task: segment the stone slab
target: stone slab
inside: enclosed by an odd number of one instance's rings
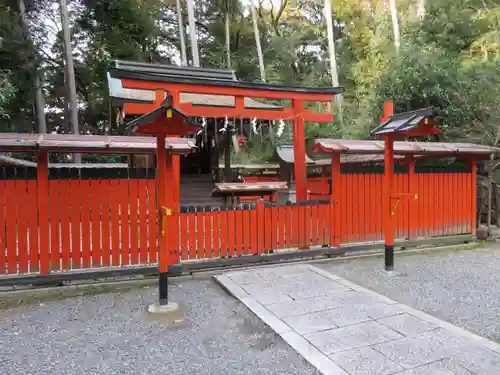
[[[257,268],[216,276],[218,281],[323,374],[342,375],[362,375],[366,374],[381,375],[441,375],[500,374],[500,345],[367,289],[330,273],[307,264],[289,266],[274,266]]]
[[[454,362],[460,365],[475,374],[488,375],[496,375],[500,374],[500,354],[484,348],[475,348],[461,353],[454,358],[453,357]]]
[[[376,321],[406,336],[409,336],[425,332],[430,331],[437,328],[437,326],[433,324],[420,319],[410,314],[405,313],[379,319]]]
[[[427,365],[422,366],[401,372],[396,375],[479,375],[479,374],[483,375],[483,373],[473,373],[459,365],[448,359],[440,360]]]
[[[405,369],[401,367],[370,347],[365,347],[363,348],[342,352],[329,356],[333,361],[351,374],[364,375],[388,375],[398,373]]]
[[[399,340],[394,340],[373,346],[373,348],[400,365],[407,369],[421,366],[453,356],[468,349],[471,344],[466,338],[454,335],[441,328],[435,330]]]
[[[283,321],[295,331],[301,335],[337,328],[338,326],[332,322],[330,310],[323,310],[325,311],[314,312],[312,313],[283,318]]]
[[[305,338],[309,341],[321,351],[327,354],[334,353],[376,344],[404,337],[402,335],[374,321],[371,321],[350,326],[305,335]]]

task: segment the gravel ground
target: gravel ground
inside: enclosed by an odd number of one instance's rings
[[[212,280],[189,280],[172,284],[170,295],[174,301],[182,301],[188,313],[184,322],[173,326],[152,317],[145,312],[145,305],[156,300],[156,287],[144,288],[129,292],[79,297],[0,311],[0,374],[41,374],[45,375],[60,374],[149,374],[215,375],[222,374],[316,374],[320,374],[240,303],[231,297]]]
[[[399,254],[395,254],[395,266],[398,276],[388,276],[383,269],[383,257],[371,257],[340,261],[332,261],[315,264],[316,266],[403,303],[423,311],[475,333],[500,342],[500,244],[481,249],[428,253],[430,252]]]

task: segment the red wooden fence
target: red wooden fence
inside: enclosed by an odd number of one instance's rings
[[[7,275],[57,272],[101,267],[156,264],[157,260],[158,223],[155,179],[135,178],[103,179],[72,179],[48,180],[48,243],[50,262],[49,269],[40,269],[39,242],[43,219],[37,208],[37,181],[28,179],[0,179],[0,250],[0,274]],[[235,208],[183,207],[181,212],[171,218],[179,221],[179,233],[174,244],[179,251],[179,262],[195,260],[263,254],[281,250],[382,240],[383,236],[382,225],[382,173],[342,172],[340,183],[340,201],[332,205],[330,199],[314,200],[290,204],[260,203]],[[474,190],[470,171],[432,173],[397,173],[395,180],[395,192],[410,194],[392,203],[397,230],[395,238],[408,238],[455,235],[473,233]],[[325,181],[316,183],[324,187]]]

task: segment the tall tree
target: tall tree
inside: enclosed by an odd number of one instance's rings
[[[337,66],[337,60],[335,50],[335,42],[333,30],[332,11],[331,4],[331,0],[325,0],[324,7],[324,14],[326,22],[327,27],[328,43],[329,56],[330,66],[330,71],[332,82],[332,87],[339,87],[339,82]],[[342,95],[337,95],[335,100],[337,105],[338,112],[337,114],[339,118],[341,127],[341,132],[343,127],[343,116],[342,99]]]
[[[60,9],[63,34],[65,57],[67,80],[68,103],[69,115],[70,117],[72,130],[74,134],[79,134],[79,127],[78,108],[74,66],[73,61],[73,56],[70,30],[68,9],[66,0],[60,0]],[[81,163],[81,155],[74,153],[73,159],[75,163]]]
[[[187,66],[187,56],[186,47],[185,36],[183,18],[182,11],[181,0],[176,0],[176,6],[178,21],[179,35],[180,43],[181,61],[181,65]]]
[[[200,64],[200,57],[199,53],[196,26],[195,10],[193,0],[186,0],[187,5],[188,17],[190,37],[191,42],[192,60],[194,66],[199,68]]]
[[[42,85],[39,71],[37,65],[35,65],[36,72],[35,73],[35,108],[37,129],[39,133],[46,133],[47,129],[45,113],[45,101],[44,96],[42,90]],[[25,4],[23,0],[18,0],[19,11],[25,35],[29,38],[30,31],[29,30],[29,22],[27,17]],[[36,52],[34,56],[37,56]]]
[[[396,0],[389,0],[389,4],[392,22],[393,31],[394,45],[396,53],[399,54],[400,44],[400,32],[398,16],[397,8],[396,4]]]
[[[250,6],[252,18],[255,41],[257,49],[258,59],[259,64],[260,76],[262,82],[266,82],[266,77],[264,61],[259,31],[257,14],[254,2],[254,0],[251,0]]]

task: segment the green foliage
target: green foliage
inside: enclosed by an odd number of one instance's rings
[[[32,44],[28,39],[22,28],[18,11],[13,7],[4,5],[0,5],[0,59],[1,85],[2,97],[0,105],[3,113],[0,117],[0,131],[33,131],[34,125],[32,110],[34,103],[34,76],[35,61],[34,48]]]
[[[10,81],[7,73],[3,71],[0,71],[0,119],[9,119],[9,114],[6,109],[15,92],[14,88]]]
[[[394,51],[391,18],[386,7],[379,0],[339,0],[332,2],[339,82],[347,89],[344,98],[344,126],[341,134],[337,120],[330,124],[306,124],[306,136],[309,142],[316,137],[341,137],[350,138],[369,137],[369,130],[379,122],[383,100],[393,100],[399,112],[433,105],[439,109],[445,137],[451,140],[464,140],[492,144],[500,144],[500,107],[500,0],[442,0],[426,1],[425,18],[421,20],[416,13],[418,0],[397,0],[402,43],[399,55]],[[180,45],[175,0],[72,0],[70,4],[70,17],[80,114],[80,126],[84,132],[122,134],[124,129],[110,126],[106,71],[112,59],[120,59],[171,64],[179,53]],[[50,26],[45,20],[60,17],[53,11],[59,7],[57,0],[26,1],[32,29],[28,35],[21,26],[17,0],[0,7],[0,130],[34,131],[34,83],[36,67],[41,65],[44,92],[47,104],[49,130],[69,131],[65,114],[64,66],[61,33],[57,26]],[[261,5],[257,10],[260,39],[263,50],[268,82],[293,85],[316,86],[331,86],[327,37],[323,12],[324,0],[280,0],[271,8]],[[254,81],[260,78],[253,26],[247,3],[240,0],[196,0],[198,38],[203,66],[227,68],[225,18],[229,18],[231,65],[241,80]],[[275,139],[268,133],[251,138],[236,158],[259,163],[272,156]],[[291,139],[291,129],[288,125],[280,141]],[[187,23],[187,9],[183,9],[185,27]]]
[[[477,10],[478,2],[467,0],[439,0],[429,5],[424,22],[418,21],[410,24],[405,32],[406,38],[398,57],[392,52],[386,60],[379,60],[381,53],[376,53],[356,67],[355,74],[362,90],[358,91],[361,101],[360,119],[363,119],[363,125],[358,127],[360,136],[368,136],[369,129],[375,125],[381,114],[381,103],[387,100],[394,100],[396,112],[432,106],[440,110],[440,122],[445,138],[453,140],[465,140],[483,143],[498,143],[498,123],[500,84],[500,60],[494,45],[487,49],[487,54],[475,53],[476,46],[491,37],[491,29],[499,26],[494,24],[487,25],[486,18]],[[376,69],[365,69],[371,62],[378,62]],[[363,69],[377,74],[362,74]],[[500,2],[495,12],[500,8]]]

